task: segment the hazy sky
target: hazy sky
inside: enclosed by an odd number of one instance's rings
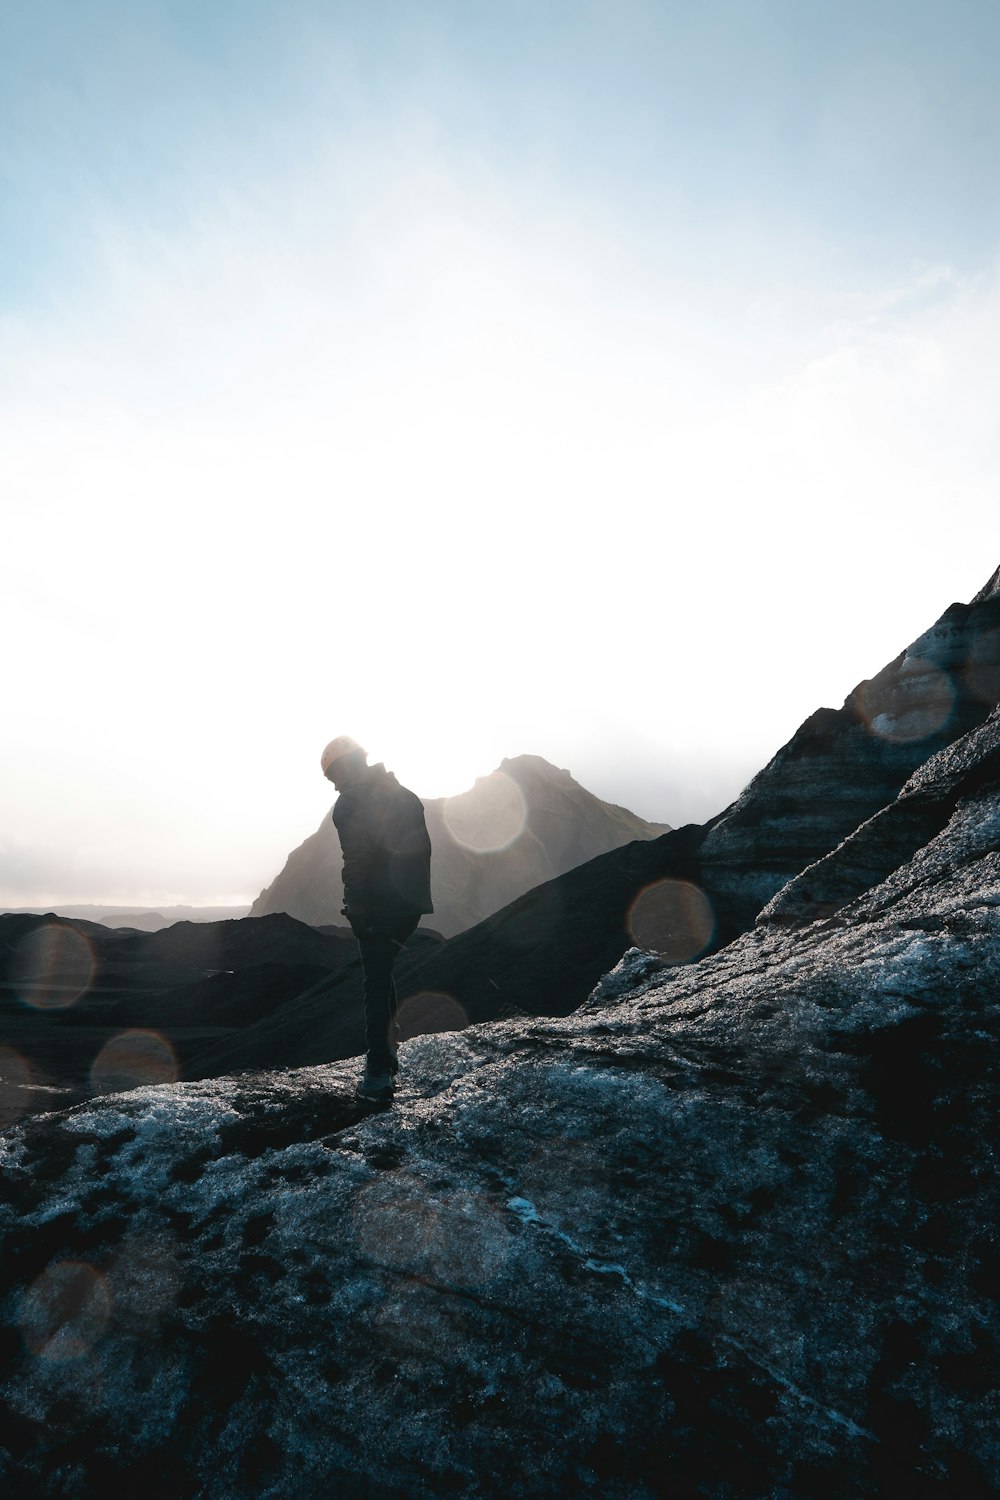
[[[992,0],[349,0],[0,0],[0,482],[3,498],[4,715],[0,740],[0,902],[236,900],[252,898],[330,806],[317,756],[332,734],[351,732],[424,796],[458,792],[509,754],[539,752],[604,796],[674,823],[716,812],[817,705],[834,705],[1000,563],[1000,89],[1000,7]]]

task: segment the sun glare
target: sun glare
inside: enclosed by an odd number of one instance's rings
[[[392,733],[379,739],[368,754],[370,763],[381,761],[421,798],[455,798],[470,790],[478,778],[497,768],[507,752],[499,736],[492,745],[480,742],[463,745],[428,744],[425,735],[415,738],[406,724],[401,722]]]
[[[676,781],[672,805],[641,810],[669,822],[688,816],[703,746],[739,768],[768,756],[821,701],[834,703],[891,656],[941,593],[964,597],[981,582],[969,541],[994,525],[997,279],[945,265],[804,279],[777,239],[755,262],[740,236],[725,271],[641,197],[623,217],[569,179],[493,158],[393,107],[341,134],[323,128],[285,170],[261,173],[258,153],[179,213],[173,178],[163,217],[109,201],[62,240],[91,247],[50,300],[11,307],[0,348],[0,460],[7,484],[8,636],[27,642],[5,665],[9,721],[0,751],[0,805],[11,905],[70,888],[97,897],[158,884],[204,901],[212,890],[258,891],[305,833],[327,794],[315,767],[323,743],[350,732],[423,798],[459,797],[508,757],[535,752],[571,769],[612,768],[601,794],[633,806],[639,751],[647,784]],[[26,1004],[70,1004],[76,981],[55,949],[24,955]],[[871,704],[872,725],[891,741],[923,730],[904,704]]]

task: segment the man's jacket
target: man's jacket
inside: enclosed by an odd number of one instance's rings
[[[332,814],[343,852],[343,878],[346,910],[353,920],[389,913],[428,913],[433,911],[430,889],[431,848],[421,801],[380,764],[369,767],[338,795]]]

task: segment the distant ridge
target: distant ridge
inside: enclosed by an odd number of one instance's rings
[[[213,906],[176,905],[147,908],[133,904],[61,903],[37,903],[33,905],[1,908],[0,914],[21,915],[41,915],[50,914],[69,919],[96,922],[111,927],[131,927],[145,931],[156,931],[180,921],[209,922],[240,919],[250,914],[250,904]]]

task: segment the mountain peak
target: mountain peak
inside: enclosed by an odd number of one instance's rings
[[[568,769],[558,767],[541,756],[529,753],[525,753],[512,757],[505,757],[497,769],[517,780],[520,774],[528,773],[562,781],[575,780]]]
[[[432,849],[432,888],[435,910],[427,925],[449,937],[472,926],[526,892],[603,853],[636,841],[659,837],[669,825],[653,823],[592,794],[565,770],[532,753],[504,758],[496,769],[475,779],[473,787],[453,797],[423,799]],[[318,830],[290,855],[284,868],[253,905],[252,916],[283,910],[309,924],[324,925],[341,906],[341,855],[333,824],[326,817]]]
[[[974,597],[970,602],[970,605],[975,605],[995,597],[1000,597],[1000,567],[998,567],[984,586]]]

